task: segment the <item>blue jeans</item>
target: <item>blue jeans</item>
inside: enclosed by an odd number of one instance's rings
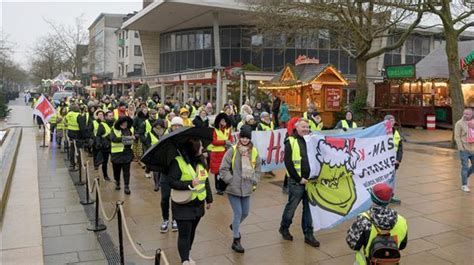
[[[286,205],[283,213],[281,222],[280,226],[284,229],[289,229],[290,225],[292,224],[292,220],[295,212],[301,200],[303,204],[303,211],[301,224],[304,235],[312,234],[313,232],[312,218],[310,210],[306,191],[305,190],[305,186],[298,183],[290,177],[288,183],[289,192],[288,193],[288,201]]]
[[[233,236],[235,238],[240,238],[240,225],[246,218],[249,214],[250,202],[250,196],[244,197],[236,196],[228,194],[228,198],[232,208],[233,212],[233,220],[232,224]]]
[[[460,151],[461,167],[462,165],[461,172],[461,177],[462,185],[467,185],[467,182],[469,177],[473,172],[474,174],[474,153],[472,153],[465,151]],[[470,167],[468,164],[470,159]]]

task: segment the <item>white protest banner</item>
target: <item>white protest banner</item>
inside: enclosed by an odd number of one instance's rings
[[[284,142],[287,129],[277,129],[279,130],[267,131],[252,131],[252,141],[253,145],[257,148],[260,160],[261,160],[261,172],[269,172],[271,171],[285,168],[284,161]],[[236,141],[238,140],[238,133],[234,133],[233,136]]]
[[[305,137],[307,145],[309,163],[311,168],[310,181],[306,186],[313,220],[313,225],[315,230],[331,228],[347,220],[368,209],[371,205],[370,190],[375,184],[382,182],[392,182],[395,171],[396,148],[393,140],[392,129],[389,123],[383,122],[363,130],[350,132],[343,134],[330,135],[314,134]]]

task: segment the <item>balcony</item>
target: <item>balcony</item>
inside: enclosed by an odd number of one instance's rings
[[[125,39],[118,39],[117,42],[118,46],[124,46],[125,44]]]

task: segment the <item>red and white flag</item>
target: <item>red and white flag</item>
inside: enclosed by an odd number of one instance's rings
[[[42,118],[43,122],[47,122],[50,118],[56,114],[56,110],[55,109],[52,105],[43,94],[38,100],[34,106],[34,110],[33,113],[34,114]]]

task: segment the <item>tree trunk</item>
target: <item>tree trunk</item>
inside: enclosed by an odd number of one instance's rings
[[[356,80],[357,88],[356,93],[356,97],[354,103],[352,107],[352,111],[357,112],[361,111],[361,109],[367,105],[368,88],[367,81],[367,60],[366,60],[362,58],[357,58],[356,61],[356,67],[357,71]]]
[[[452,111],[452,116],[453,124],[457,122],[460,118],[461,119],[464,108],[464,98],[461,85],[461,72],[459,60],[458,47],[458,42],[457,35],[454,29],[445,26],[446,50],[447,58],[448,62],[449,76],[449,84],[451,101]]]

